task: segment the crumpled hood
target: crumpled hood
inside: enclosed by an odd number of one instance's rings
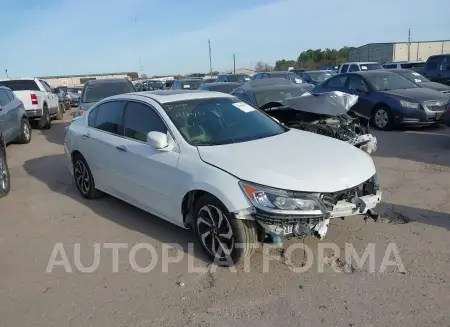
[[[228,172],[240,179],[259,184],[287,190],[310,192],[334,192],[356,186],[372,177],[376,171],[374,164],[370,156],[357,148],[345,142],[324,136],[299,130],[292,129],[287,132],[279,135],[253,141],[225,145],[211,146],[199,146],[198,150],[202,160],[210,164]]]

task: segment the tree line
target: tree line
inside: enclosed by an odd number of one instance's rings
[[[343,48],[337,49],[332,49],[328,48],[324,49],[309,49],[300,53],[300,55],[294,60],[290,59],[290,60],[283,59],[277,60],[273,66],[259,60],[255,66],[255,71],[269,71],[273,70],[280,71],[284,71],[289,69],[289,67],[301,68],[316,69],[321,66],[334,66],[339,64],[348,60],[350,50],[355,48],[354,47],[344,46]]]

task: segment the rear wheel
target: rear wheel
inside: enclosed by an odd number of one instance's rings
[[[95,188],[95,182],[89,167],[86,161],[82,155],[78,154],[74,156],[73,163],[73,173],[75,182],[78,189],[80,193],[84,198],[91,199],[97,198],[103,195],[103,193]]]
[[[20,143],[23,144],[28,144],[31,140],[31,127],[29,122],[28,119],[24,118],[23,118],[21,122],[21,134],[19,140]]]
[[[9,171],[6,160],[6,156],[0,148],[0,198],[5,196],[9,193],[10,189],[10,178]]]
[[[254,253],[257,243],[257,230],[253,221],[236,219],[231,215],[227,209],[218,199],[211,195],[204,195],[195,202],[194,209],[195,221],[194,228],[196,235],[203,250],[217,265],[226,266],[236,264],[250,257]]]
[[[44,105],[43,110],[43,112],[38,124],[39,128],[40,129],[44,130],[45,129],[50,129],[51,127],[51,120],[47,105]]]
[[[373,111],[372,118],[372,123],[377,129],[384,130],[388,130],[392,129],[393,121],[390,109],[384,106],[379,106]]]

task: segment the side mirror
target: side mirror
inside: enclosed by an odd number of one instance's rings
[[[147,138],[147,143],[153,147],[159,150],[163,150],[163,149],[168,151],[171,150],[171,146],[169,144],[168,138],[167,134],[159,132],[153,131],[152,131],[148,133]]]

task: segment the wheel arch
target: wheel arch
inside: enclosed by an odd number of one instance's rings
[[[380,101],[381,102],[377,102],[373,107],[371,111],[371,116],[373,115],[376,109],[382,106],[386,107],[388,109],[392,112],[391,108],[386,102]]]

